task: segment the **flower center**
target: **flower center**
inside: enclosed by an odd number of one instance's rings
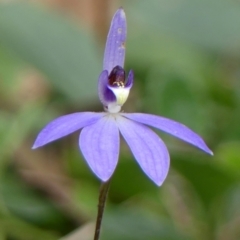
[[[107,111],[112,113],[116,113],[120,111],[121,110],[121,106],[124,104],[128,97],[130,89],[127,85],[125,77],[125,73],[124,69],[120,66],[119,67],[118,65],[114,67],[108,77],[108,86],[110,90],[111,88],[112,93],[115,95],[116,99],[115,101],[111,102],[108,103],[107,107]]]
[[[125,73],[124,69],[120,66],[115,66],[111,72],[108,78],[109,82],[109,85],[113,87],[118,87],[123,88],[125,85]]]

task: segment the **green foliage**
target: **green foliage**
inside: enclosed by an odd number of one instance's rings
[[[175,229],[173,225],[165,219],[160,219],[150,216],[143,214],[138,210],[136,211],[132,210],[120,209],[116,209],[113,213],[106,215],[106,226],[103,226],[103,233],[102,238],[107,240],[114,239],[119,240],[123,239],[128,240],[142,240],[147,239],[156,240],[160,239],[169,240],[173,240],[177,239],[182,240],[187,240],[189,237],[184,236],[179,232]],[[136,229],[138,231],[132,231],[132,229]]]
[[[96,94],[94,81],[98,75],[100,70],[100,60],[96,54],[97,50],[91,37],[82,29],[78,28],[65,19],[43,9],[32,6],[28,4],[19,3],[18,4],[2,6],[0,10],[0,26],[1,36],[0,43],[9,48],[20,57],[36,67],[46,75],[55,88],[59,90],[66,95],[68,99],[76,101],[81,100],[92,99]]]

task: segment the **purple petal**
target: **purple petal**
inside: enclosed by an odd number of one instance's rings
[[[98,120],[105,115],[105,113],[83,112],[81,113],[75,113],[63,116],[60,117],[54,120],[44,127],[40,133],[38,135],[32,148],[33,149],[35,149],[55,140],[56,140],[72,133],[86,126],[96,122]]]
[[[115,14],[112,20],[110,28],[107,39],[104,56],[103,70],[108,70],[109,75],[110,73],[114,67],[118,65],[119,66],[123,67],[124,65],[125,53],[125,46],[127,30],[126,22],[126,18],[124,10],[121,7]]]
[[[111,102],[115,102],[116,101],[116,97],[112,91],[112,90],[109,89],[108,84],[108,74],[107,70],[103,70],[105,71],[102,71],[99,77],[98,82],[98,92],[99,98],[103,105],[106,106]]]
[[[133,70],[130,70],[129,72],[125,86],[125,87],[130,88],[133,86],[134,76]]]
[[[128,144],[134,156],[143,170],[151,180],[160,186],[166,178],[169,169],[170,161],[169,154],[167,148],[162,140],[158,136],[157,134],[147,127],[143,125],[120,116],[117,119],[117,123],[121,133]]]
[[[86,127],[81,131],[79,142],[80,148],[87,162],[91,169],[102,181],[106,181],[110,178],[114,171],[116,167],[118,161],[119,151],[119,131],[112,115],[107,115],[97,122],[96,123]]]
[[[204,151],[212,155],[213,155],[212,151],[209,149],[201,137],[190,129],[184,125],[175,121],[162,117],[149,114],[135,113],[131,113],[133,114],[121,114],[124,116],[132,120],[151,126],[159,129],[176,137],[191,144]]]

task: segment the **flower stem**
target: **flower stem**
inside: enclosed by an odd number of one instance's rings
[[[108,182],[102,182],[99,193],[98,210],[97,218],[96,223],[94,238],[94,240],[99,240],[101,227],[102,219],[104,211],[104,209],[108,192],[110,183],[110,180],[106,181]]]

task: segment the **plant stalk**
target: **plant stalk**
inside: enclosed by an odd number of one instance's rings
[[[102,220],[105,206],[107,196],[109,188],[110,182],[110,180],[106,181],[108,182],[102,182],[99,193],[98,210],[98,212],[96,222],[95,232],[94,236],[94,240],[99,240],[101,227]]]

